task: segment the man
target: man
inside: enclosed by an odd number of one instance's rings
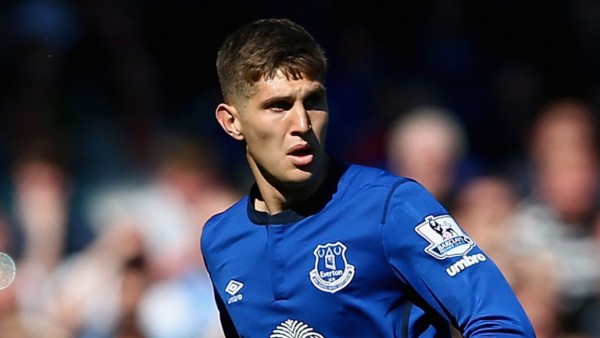
[[[555,285],[561,307],[551,310],[545,302],[545,309],[557,312],[561,330],[566,334],[594,337],[600,337],[600,263],[600,249],[594,237],[594,218],[600,215],[600,163],[598,143],[598,126],[595,113],[590,104],[578,98],[556,97],[541,106],[537,116],[532,122],[524,145],[526,150],[525,169],[530,170],[529,191],[520,202],[513,216],[512,223],[518,230],[518,236],[513,240],[523,255],[531,257],[551,257],[551,266],[545,270],[552,273],[545,279],[545,285]],[[534,326],[548,327],[548,323],[532,318]],[[536,303],[524,302],[525,308]],[[529,294],[529,299],[536,299]]]
[[[227,134],[244,143],[250,169],[256,181],[248,195],[224,212],[212,217],[204,226],[201,245],[207,268],[214,286],[223,328],[227,337],[449,337],[453,325],[466,337],[535,337],[530,323],[518,301],[497,267],[459,227],[435,198],[416,182],[378,169],[344,163],[328,156],[325,151],[328,110],[325,85],[326,59],[321,48],[303,27],[284,19],[264,19],[245,25],[226,39],[217,56],[217,68],[224,99],[216,108],[216,118]]]

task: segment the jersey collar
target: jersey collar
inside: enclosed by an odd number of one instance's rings
[[[248,200],[247,207],[248,217],[253,223],[261,225],[280,224],[288,224],[297,222],[302,220],[321,211],[332,198],[338,188],[338,183],[348,167],[348,164],[340,160],[332,159],[329,171],[321,187],[305,202],[292,207],[274,215],[259,211],[254,208],[254,200],[259,194],[257,185],[255,184],[251,187]]]

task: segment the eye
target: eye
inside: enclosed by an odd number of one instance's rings
[[[325,110],[326,104],[326,102],[325,95],[321,93],[316,93],[306,98],[305,102],[304,100],[304,105],[306,110]]]
[[[267,105],[267,109],[274,111],[286,111],[292,108],[293,104],[292,102],[289,102],[285,100],[275,100],[277,101],[270,102],[268,106]]]

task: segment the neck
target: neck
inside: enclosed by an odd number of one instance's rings
[[[326,159],[323,163],[314,170],[311,178],[305,181],[289,183],[279,181],[275,179],[269,179],[263,175],[255,175],[256,183],[260,195],[254,201],[254,208],[259,211],[274,215],[292,207],[293,206],[307,201],[319,188],[322,184],[326,176],[329,169],[329,159]]]

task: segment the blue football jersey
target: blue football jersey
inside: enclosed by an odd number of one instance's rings
[[[213,216],[203,227],[201,246],[207,269],[212,280],[224,330],[228,337],[264,338],[355,337],[451,337],[450,326],[455,326],[467,337],[534,337],[533,329],[524,311],[506,280],[493,262],[460,227],[437,200],[417,182],[380,169],[357,165],[338,164],[334,166],[320,190],[306,203],[275,215],[256,211],[251,204],[253,192],[224,212]]]

